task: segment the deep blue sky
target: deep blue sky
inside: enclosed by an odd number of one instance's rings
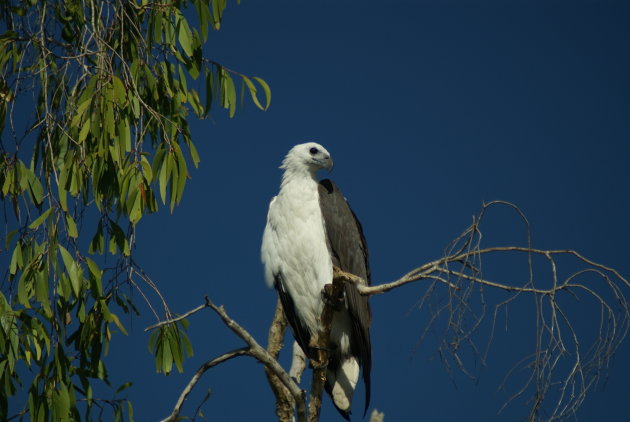
[[[331,152],[336,164],[331,177],[339,184],[363,223],[370,249],[374,283],[389,282],[422,263],[440,257],[447,243],[467,226],[483,201],[502,199],[519,204],[532,223],[534,245],[543,248],[570,248],[630,275],[629,247],[630,117],[630,6],[623,1],[323,1],[313,2],[244,0],[240,6],[229,1],[221,31],[210,35],[207,55],[233,69],[265,78],[274,92],[271,108],[263,113],[248,102],[232,121],[217,107],[206,121],[192,121],[192,131],[202,158],[200,169],[193,171],[183,202],[170,217],[168,211],[143,218],[138,231],[136,257],[164,292],[173,311],[181,313],[201,303],[206,293],[264,343],[276,298],[264,283],[258,252],[269,199],[278,192],[281,159],[292,145],[307,141],[319,141]],[[477,383],[455,374],[456,387],[440,362],[434,339],[417,344],[430,315],[415,306],[427,283],[419,283],[373,299],[373,406],[385,412],[387,421],[524,420],[528,413],[521,401],[514,404],[500,416],[495,415],[507,396],[496,391],[508,367],[532,350],[533,307],[530,300],[512,308],[507,332],[501,332]],[[156,375],[143,328],[154,322],[146,308],[142,317],[126,321],[132,328],[123,350],[113,346],[109,359],[114,383],[135,380],[128,396],[134,400],[136,421],[152,421],[167,415],[186,382],[200,363],[242,344],[208,312],[191,317],[191,334],[196,356],[185,364],[185,374]],[[273,401],[260,366],[242,357],[206,373],[184,412],[190,416],[209,387],[213,394],[202,410],[214,421],[273,420]],[[627,421],[630,413],[629,344],[627,340],[605,381],[586,400],[578,416],[580,420]],[[523,243],[522,231],[513,230],[519,219],[498,211],[486,234],[487,245]],[[578,303],[578,325],[588,330],[598,318],[597,309]],[[506,267],[496,262],[498,273],[521,281],[525,276],[523,266]],[[340,420],[328,403],[321,420]],[[361,388],[354,408],[357,421],[363,401]]]

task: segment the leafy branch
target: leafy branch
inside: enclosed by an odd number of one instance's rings
[[[0,194],[5,225],[0,252],[8,264],[0,285],[0,397],[0,420],[8,419],[7,411],[19,397],[31,419],[100,419],[103,411],[92,396],[93,382],[109,385],[104,356],[116,332],[127,333],[119,317],[120,313],[139,313],[130,292],[139,291],[155,315],[171,315],[156,286],[135,262],[136,228],[143,216],[167,206],[171,212],[181,202],[192,166],[197,167],[201,159],[190,133],[189,118],[206,118],[216,103],[233,117],[247,92],[257,109],[267,110],[272,94],[265,80],[236,72],[203,55],[211,30],[220,30],[226,0],[203,0],[154,2],[111,0],[22,1],[11,0],[0,3]],[[168,374],[173,364],[181,371],[183,358],[192,352],[183,321],[160,333],[151,344],[159,357],[158,368]],[[110,412],[117,418],[133,417],[131,404],[124,400]],[[143,290],[144,285],[156,292],[161,300],[154,306]],[[29,371],[17,372],[17,362],[24,362]],[[197,16],[197,28],[188,21]]]

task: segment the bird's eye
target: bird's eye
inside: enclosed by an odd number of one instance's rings
[[[314,155],[318,153],[320,151],[317,148],[313,147],[309,149],[309,151],[311,155]]]

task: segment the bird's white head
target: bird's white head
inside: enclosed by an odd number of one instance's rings
[[[280,168],[284,169],[288,172],[293,173],[300,173],[305,172],[314,175],[317,170],[321,169],[325,169],[330,171],[333,167],[333,161],[327,150],[322,146],[313,142],[307,142],[309,143],[299,144],[293,147],[288,153],[284,159]]]

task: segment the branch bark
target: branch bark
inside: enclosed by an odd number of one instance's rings
[[[222,320],[226,326],[247,343],[249,347],[248,354],[262,363],[274,373],[291,394],[296,403],[297,411],[297,420],[300,422],[306,422],[306,410],[304,393],[277,361],[267,350],[260,346],[252,336],[241,326],[229,317],[222,306],[217,306],[206,296],[206,303]]]
[[[330,348],[329,340],[334,310],[337,305],[344,300],[343,295],[343,285],[345,281],[343,275],[347,274],[335,267],[333,275],[333,283],[325,286],[322,293],[324,301],[324,305],[320,319],[321,331],[317,333],[312,337],[310,345],[311,351],[311,363],[313,367],[313,372],[308,411],[308,422],[315,422],[319,421],[323,392],[326,380],[326,372],[328,364],[328,352]]]
[[[265,374],[269,383],[270,387],[276,398],[276,414],[280,422],[292,422],[294,415],[295,401],[289,390],[281,381],[275,373],[265,365]],[[267,350],[273,359],[277,360],[279,353],[282,348],[286,329],[288,323],[285,316],[280,300],[278,299],[274,316],[269,330]]]
[[[160,422],[174,422],[178,420],[181,408],[190,393],[204,373],[211,368],[236,357],[249,354],[249,348],[240,348],[224,354],[203,364],[196,372],[184,389],[180,395],[170,415]]]
[[[304,392],[300,388],[280,365],[272,354],[258,344],[254,338],[241,326],[235,321],[229,317],[223,306],[216,306],[206,295],[205,303],[185,314],[187,316],[208,307],[212,309],[221,319],[226,326],[246,343],[248,347],[229,352],[210,361],[201,366],[183,390],[171,414],[161,422],[172,422],[178,419],[181,408],[187,397],[205,371],[234,357],[244,355],[250,356],[265,365],[266,369],[272,373],[289,393],[296,405],[298,422],[306,422],[307,415]],[[185,316],[181,316],[156,324],[147,329],[155,328],[180,320]]]

